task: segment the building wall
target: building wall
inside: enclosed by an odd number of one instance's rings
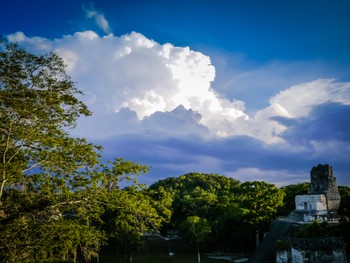
[[[319,211],[327,211],[327,202],[326,197],[322,194],[320,195],[297,195],[295,198],[296,211],[297,210],[304,210],[308,211],[312,210]]]
[[[347,261],[346,254],[343,245],[342,241],[336,238],[323,238],[313,239],[294,239],[291,244],[292,244],[291,248],[286,250],[278,251],[276,253],[276,263],[302,263],[306,262],[313,263],[346,263]]]

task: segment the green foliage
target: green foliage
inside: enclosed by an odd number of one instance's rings
[[[290,250],[291,248],[291,242],[287,240],[277,240],[275,243],[275,249],[278,251]]]
[[[345,221],[338,224],[329,223],[325,222],[319,223],[315,221],[310,224],[306,224],[296,232],[296,237],[303,238],[321,238],[336,237],[343,241],[347,255],[348,257],[350,254],[350,223]]]
[[[192,238],[197,244],[202,243],[203,243],[208,235],[211,231],[211,228],[208,221],[204,218],[201,218],[197,216],[189,216],[182,222],[181,227],[183,229],[183,233],[187,233],[187,234],[191,240]]]
[[[227,206],[227,204],[231,202],[234,195],[235,189],[239,184],[238,180],[215,174],[190,173],[190,174],[183,175],[177,178],[169,178],[161,180],[150,186],[150,189],[157,191],[160,187],[171,194],[173,197],[173,205],[172,203],[173,213],[172,220],[175,225],[186,219],[188,216],[199,216],[211,221],[218,215],[217,210],[222,209]]]
[[[341,198],[340,206],[338,212],[343,218],[345,220],[349,220],[350,216],[350,187],[346,186],[339,186],[338,188]]]
[[[164,187],[160,186],[155,190],[153,189],[145,189],[144,194],[150,197],[150,201],[152,205],[157,211],[158,215],[162,218],[163,223],[161,224],[169,223],[172,215],[172,210],[171,206],[173,202],[174,197],[172,193],[165,190]]]
[[[93,257],[97,257],[101,246],[106,243],[107,238],[127,241],[131,244],[136,244],[140,241],[142,234],[151,229],[158,229],[163,220],[169,220],[169,213],[166,209],[167,204],[158,198],[166,197],[167,193],[159,193],[157,200],[144,192],[145,187],[137,183],[135,176],[148,171],[149,167],[121,159],[116,159],[106,165],[100,163],[100,147],[89,143],[84,139],[70,137],[68,130],[74,128],[79,115],[91,115],[86,106],[75,97],[82,93],[75,88],[70,78],[66,73],[62,59],[53,53],[40,56],[33,55],[13,44],[1,40],[0,47],[0,226],[0,260],[4,262],[74,262],[83,257],[87,262]],[[119,190],[120,181],[129,181],[132,186],[127,190]]]
[[[151,185],[150,189],[155,190],[162,188],[172,194],[173,198],[172,208],[173,212],[171,220],[172,224],[167,228],[185,229],[182,227],[188,220],[188,218],[197,217],[207,222],[210,229],[208,240],[211,240],[211,244],[216,246],[218,250],[225,250],[230,243],[242,238],[247,239],[247,233],[255,234],[255,231],[259,231],[266,230],[271,220],[272,220],[283,203],[284,192],[274,185],[263,182],[248,182],[240,184],[237,180],[227,177],[215,174],[209,174],[191,173],[175,178],[168,178]],[[188,229],[182,232],[184,237],[189,233]]]
[[[110,246],[115,246],[114,250],[118,251],[118,256],[126,254],[130,263],[132,255],[142,243],[142,237],[145,232],[158,230],[162,222],[169,219],[168,212],[163,204],[162,200],[153,199],[146,190],[144,186],[137,183],[135,176],[148,171],[150,167],[127,161],[120,158],[108,163],[110,165],[104,165],[92,176],[100,182],[95,190],[98,194],[99,208],[101,209],[99,227],[105,232]],[[122,190],[119,189],[118,184],[124,180],[133,182],[133,185]],[[159,198],[167,195],[164,193],[159,193]]]
[[[261,181],[254,181],[252,182],[246,182],[241,184],[239,189],[239,195],[241,214],[242,220],[252,225],[256,230],[260,231],[266,229],[269,225],[270,221],[273,219],[277,212],[279,207],[283,205],[284,192],[278,188],[274,185]]]
[[[118,187],[120,182],[124,181],[128,182],[132,182],[134,186],[142,188],[142,185],[138,184],[137,179],[134,175],[139,175],[142,173],[146,173],[149,171],[150,167],[132,162],[121,158],[117,158],[113,161],[109,161],[107,165],[102,164],[99,174],[100,178],[99,178],[98,182],[101,182],[101,186],[108,189]]]
[[[196,245],[197,253],[197,257],[198,263],[202,262],[201,261],[200,250],[200,244],[204,242],[211,230],[210,224],[208,222],[205,218],[201,218],[197,216],[190,216],[186,218],[186,220],[182,222],[181,227],[183,231],[183,233],[187,233],[188,237],[193,240]]]
[[[103,221],[105,222],[104,227],[110,240],[112,240],[119,245],[118,249],[123,253],[132,253],[138,248],[141,243],[142,235],[147,232],[157,230],[164,219],[158,214],[156,209],[152,205],[152,200],[146,195],[139,191],[131,190],[111,190],[108,194],[108,206],[106,206],[104,215],[102,217]]]
[[[74,127],[77,119],[80,115],[89,115],[90,113],[82,102],[74,97],[81,92],[74,88],[73,83],[65,72],[62,59],[53,53],[43,56],[35,56],[19,48],[14,44],[5,43],[4,51],[0,52],[0,120],[1,125],[0,150],[1,157],[0,170],[1,175],[0,184],[0,202],[3,201],[4,189],[33,188],[58,188],[57,191],[63,191],[67,184],[74,181],[75,185],[69,187],[77,187],[86,183],[75,178],[80,176],[75,172],[80,168],[90,167],[97,164],[99,155],[96,151],[99,147],[88,143],[83,139],[71,138],[66,130]]]
[[[319,223],[315,221],[310,224],[305,225],[297,231],[296,236],[296,237],[303,238],[317,238],[321,237],[338,236],[339,233],[337,233],[337,227],[335,227],[331,225],[326,222]]]
[[[89,143],[84,139],[70,137],[68,130],[75,127],[77,118],[82,115],[88,116],[90,113],[84,103],[77,99],[75,95],[82,94],[74,86],[70,78],[66,73],[62,59],[53,53],[40,56],[33,55],[13,44],[1,40],[0,65],[0,178],[0,209],[2,213],[0,231],[2,237],[0,241],[0,257],[8,262],[44,262],[65,261],[71,258],[75,259],[78,250],[88,259],[97,254],[99,248],[103,241],[102,232],[89,225],[94,210],[98,211],[84,191],[92,184],[86,176],[99,160],[99,147]],[[67,215],[74,215],[74,219],[66,219]]]
[[[69,174],[79,168],[96,164],[97,160],[97,155],[93,145],[89,144],[83,139],[75,139],[70,137],[66,130],[75,126],[77,118],[81,115],[89,115],[90,113],[82,102],[74,97],[82,92],[74,88],[73,83],[65,72],[63,61],[57,55],[52,53],[44,56],[35,56],[19,48],[14,44],[5,44],[5,51],[0,52],[0,111],[1,133],[1,181],[0,201],[5,187],[13,187],[22,179],[25,172],[28,177],[29,171],[39,167],[42,171],[47,171],[65,179],[65,174]]]
[[[167,229],[178,229],[182,230],[182,236],[186,237],[190,240],[193,240],[193,237],[184,225],[188,225],[189,218],[196,217],[205,222],[211,230],[205,235],[209,235],[208,239],[217,246],[221,251],[221,247],[225,246],[225,241],[223,237],[228,233],[225,230],[224,225],[227,220],[224,220],[223,215],[229,206],[234,207],[236,189],[240,183],[236,180],[220,175],[214,174],[191,173],[175,178],[169,178],[161,180],[150,186],[150,191],[160,192],[168,192],[172,213],[170,223],[164,226],[163,230],[165,233]],[[226,218],[230,215],[225,214]]]
[[[77,259],[77,246],[80,247],[80,253],[89,261],[92,257],[96,257],[100,246],[104,239],[102,233],[96,229],[82,224],[76,220],[67,220],[62,218],[58,218],[44,223],[39,221],[27,220],[24,218],[19,218],[11,224],[7,224],[7,228],[2,231],[2,236],[7,247],[7,254],[4,258],[5,262],[18,262],[19,259],[22,262],[64,262]],[[17,228],[19,224],[21,227]]]

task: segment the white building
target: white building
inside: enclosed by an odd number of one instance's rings
[[[326,195],[320,194],[318,195],[299,195],[295,196],[295,202],[296,210],[311,211],[316,211],[320,212],[323,211],[327,214],[327,200],[325,196]]]
[[[340,196],[336,182],[336,179],[333,175],[333,168],[329,165],[319,165],[317,167],[313,167],[310,173],[311,181],[309,195],[299,195],[295,196],[295,209],[289,216],[290,219],[299,222],[312,222],[316,220],[320,222],[325,221],[336,222],[340,219],[337,213],[340,203]]]
[[[325,195],[321,194],[317,195],[297,195],[295,198],[295,207],[296,205],[295,213],[299,214],[299,217],[302,221],[307,222],[311,222],[315,220],[320,221],[327,221],[328,219],[327,199],[326,199]]]

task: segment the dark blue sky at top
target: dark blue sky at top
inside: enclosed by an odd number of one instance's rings
[[[118,36],[136,31],[162,44],[171,43],[177,46],[188,46],[210,56],[217,69],[216,83],[227,82],[226,76],[233,73],[220,69],[222,61],[215,56],[221,53],[228,58],[230,64],[238,58],[239,68],[250,68],[272,61],[311,61],[318,65],[327,64],[325,68],[309,65],[300,71],[314,71],[304,79],[300,76],[285,76],[281,77],[290,79],[288,85],[292,85],[300,81],[310,81],[317,78],[336,78],[341,81],[350,81],[350,59],[350,1],[342,0],[326,1],[308,0],[284,1],[270,0],[266,1],[210,0],[103,0],[94,1],[76,0],[48,1],[38,0],[15,0],[2,2],[3,13],[0,17],[0,34],[10,34],[20,30],[28,36],[38,36],[50,38],[58,38],[78,31],[93,30],[102,35],[104,34],[94,21],[86,18],[85,10],[91,8],[102,11],[108,21],[114,35]],[[242,90],[220,90],[226,97],[243,99],[252,111],[266,105],[269,93],[249,96],[246,87]],[[273,89],[276,83],[269,83],[264,80],[259,89]],[[244,63],[240,63],[243,58]],[[226,67],[227,62],[222,67]]]
[[[207,0],[198,1],[172,0],[149,0],[111,1],[101,0],[93,2],[72,0],[68,1],[13,0],[11,1],[1,1],[0,32],[5,35],[20,30],[31,36],[37,35],[53,38],[94,27],[98,31],[98,27],[85,23],[82,7],[89,8],[92,4],[97,10],[102,10],[109,22],[114,34],[119,35],[134,31],[141,32],[148,37],[162,43],[170,42],[180,46],[190,46],[195,49],[208,49],[212,48],[236,52],[243,52],[250,60],[263,61],[274,59],[294,60],[313,59],[320,59],[350,63],[350,15],[350,1],[299,1],[265,1]]]
[[[220,95],[228,99],[237,99],[245,102],[247,113],[253,113],[269,105],[269,98],[292,86],[324,78],[345,82],[350,81],[350,1],[346,0],[194,0],[97,0],[93,1],[79,0],[0,0],[0,36],[22,31],[27,37],[59,38],[86,30],[93,30],[101,36],[106,35],[93,19],[86,18],[86,10],[96,10],[104,15],[114,35],[119,36],[135,31],[161,44],[170,43],[178,47],[188,46],[192,49],[209,56],[216,70],[216,78],[213,86]],[[350,169],[349,105],[331,102],[313,107],[309,116],[295,119],[275,118],[289,129],[280,136],[295,147],[294,151],[275,145],[266,146],[263,142],[247,136],[211,140],[195,137],[164,137],[156,133],[144,134],[126,134],[96,141],[105,147],[105,158],[122,157],[152,166],[151,175],[144,182],[151,183],[158,179],[187,172],[196,172],[190,167],[199,167],[199,171],[216,173],[241,172],[242,179],[247,173],[247,180],[256,179],[248,174],[279,183],[307,179],[310,168],[319,163],[332,163],[340,183],[350,185],[348,173]],[[187,112],[181,107],[171,113],[159,112],[142,123],[148,128],[160,124],[187,129],[193,120],[192,112]],[[133,112],[126,110],[119,113],[121,119],[136,118]],[[315,141],[330,147],[329,151],[316,153],[318,145]],[[198,134],[204,130],[203,126],[192,125]],[[304,151],[295,150],[298,146],[304,147]],[[215,160],[221,160],[216,166]],[[212,160],[213,166],[208,165]]]

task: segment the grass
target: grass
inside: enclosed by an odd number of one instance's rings
[[[133,263],[197,263],[197,254],[176,254],[172,256],[170,256],[166,254],[135,254],[133,258]],[[110,255],[100,255],[100,263],[115,263],[116,261],[114,257]],[[201,256],[201,263],[223,263],[228,261],[223,260],[219,260],[211,259],[207,258],[204,254],[202,255]],[[123,263],[126,261],[122,260],[119,262]]]

